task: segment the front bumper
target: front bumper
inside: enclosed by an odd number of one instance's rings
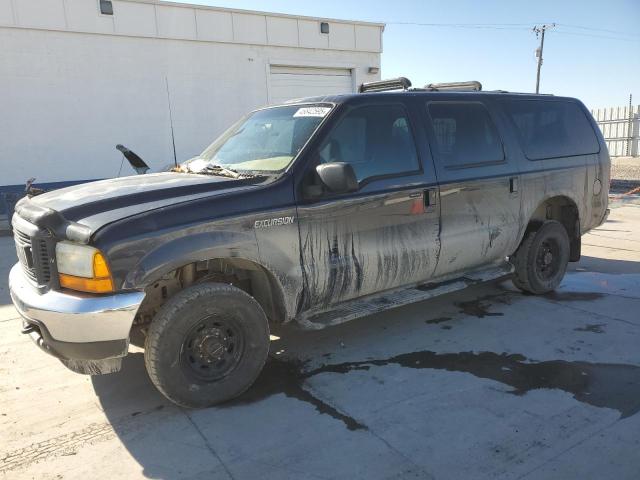
[[[23,332],[29,334],[36,344],[49,353],[61,359],[68,366],[84,361],[102,360],[122,357],[127,354],[129,333],[138,309],[145,295],[141,292],[124,293],[100,296],[51,290],[42,294],[31,284],[24,274],[21,267],[18,263],[11,269],[9,277],[9,290],[14,305],[25,321]]]

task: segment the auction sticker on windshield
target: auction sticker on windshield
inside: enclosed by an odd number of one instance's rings
[[[319,107],[303,107],[297,110],[293,117],[323,117],[332,109],[329,107]]]

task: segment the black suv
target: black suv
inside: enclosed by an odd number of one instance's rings
[[[610,160],[601,133],[583,104],[572,98],[499,92],[459,91],[460,85],[431,86],[427,89],[408,89],[406,79],[363,85],[359,94],[310,98],[254,111],[235,124],[201,154],[169,172],[106,180],[50,192],[19,201],[12,221],[19,261],[9,275],[13,303],[24,318],[24,332],[75,372],[95,374],[117,371],[127,351],[133,326],[145,332],[145,362],[152,381],[170,400],[185,406],[207,406],[230,399],[246,390],[261,372],[269,350],[269,324],[296,321],[309,328],[319,328],[461,288],[510,273],[517,288],[539,295],[557,288],[569,262],[580,259],[581,235],[604,222],[607,212]]]

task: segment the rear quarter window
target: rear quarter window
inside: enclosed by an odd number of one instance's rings
[[[600,149],[597,138],[590,123],[585,114],[578,104],[569,101],[533,100],[516,100],[506,103],[505,108],[506,112],[515,126],[525,155],[529,160],[536,160],[598,153]]]

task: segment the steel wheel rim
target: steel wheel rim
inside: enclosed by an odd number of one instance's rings
[[[557,241],[550,239],[546,239],[541,244],[536,253],[535,264],[537,276],[543,280],[548,281],[554,278],[558,273],[560,269],[560,247]]]
[[[190,376],[200,381],[209,382],[219,381],[229,375],[239,364],[243,354],[245,345],[244,336],[239,321],[233,317],[210,315],[197,322],[186,335],[182,344],[180,355],[180,361],[184,371]]]

